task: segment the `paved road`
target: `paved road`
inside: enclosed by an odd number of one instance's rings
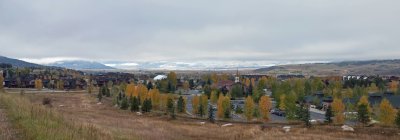
[[[85,93],[88,91],[84,90],[60,90],[44,89],[40,90],[29,88],[5,88],[5,90],[9,93],[20,93],[23,89],[24,93]]]

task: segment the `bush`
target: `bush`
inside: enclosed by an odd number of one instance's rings
[[[179,113],[184,113],[185,109],[185,102],[182,96],[180,96],[177,103],[177,108]]]
[[[142,108],[142,112],[150,112],[152,108],[152,106],[151,99],[145,99],[143,102]]]
[[[123,98],[121,104],[120,108],[123,110],[127,110],[129,105],[128,106],[128,102],[126,98]]]
[[[44,99],[43,97],[42,104],[43,105],[47,105],[51,106],[52,105],[51,102],[52,102],[50,98],[46,97]]]
[[[137,97],[133,97],[131,101],[131,110],[132,112],[136,112],[139,111],[139,103],[140,105],[138,98]]]

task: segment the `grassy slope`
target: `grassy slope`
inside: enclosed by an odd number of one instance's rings
[[[111,139],[109,134],[102,132],[98,129],[91,125],[74,124],[70,121],[65,120],[61,115],[51,109],[46,109],[46,107],[39,105],[32,104],[30,101],[23,96],[6,94],[1,93],[0,96],[0,100],[5,106],[8,116],[16,128],[21,129],[22,133],[21,134],[23,139],[43,140],[52,139],[62,140],[73,139]]]
[[[380,61],[354,61],[334,63],[326,63],[304,64],[298,64],[286,65],[276,66],[255,70],[256,72],[272,74],[286,74],[291,73],[309,75],[325,76],[340,75],[400,75],[400,60],[384,60]]]

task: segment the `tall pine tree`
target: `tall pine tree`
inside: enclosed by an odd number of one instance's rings
[[[325,122],[329,124],[333,123],[332,122],[332,119],[333,115],[332,108],[330,105],[326,111],[325,116]]]

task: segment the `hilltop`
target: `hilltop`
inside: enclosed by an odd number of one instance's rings
[[[45,67],[45,66],[37,64],[31,63],[17,59],[10,58],[2,56],[0,56],[0,63],[10,64],[14,67]]]
[[[321,63],[299,64],[282,65],[269,67],[265,68],[257,69],[253,72],[271,74],[292,74],[315,75],[321,76],[342,75],[396,75],[400,75],[400,59],[395,59],[393,60],[380,60],[358,61],[347,61],[341,62]]]

